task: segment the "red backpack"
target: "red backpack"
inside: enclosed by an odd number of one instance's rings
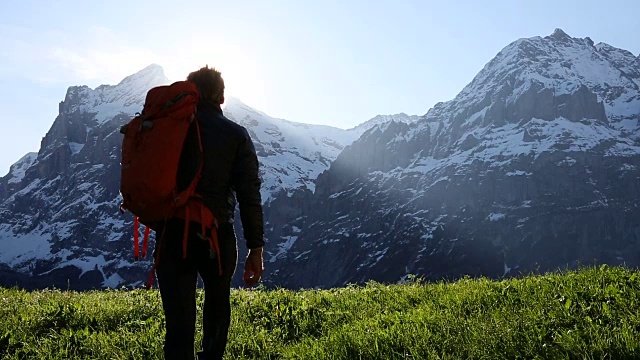
[[[211,250],[220,255],[217,237],[217,222],[211,211],[203,204],[202,199],[196,192],[196,187],[201,177],[203,157],[199,126],[196,117],[196,111],[199,95],[195,85],[187,81],[180,81],[167,86],[155,87],[148,91],[142,113],[135,117],[119,131],[124,134],[122,149],[120,190],[123,200],[121,211],[130,211],[134,216],[134,259],[139,260],[139,223],[146,225],[142,249],[142,257],[146,257],[150,229],[156,230],[159,224],[171,218],[177,217],[186,220],[183,239],[183,257],[186,257],[190,222],[200,223],[201,235],[209,240]],[[186,186],[178,186],[178,175],[181,156],[189,131],[195,126],[199,148],[199,163],[196,173]],[[147,288],[152,286],[156,267],[160,258],[160,244],[156,244],[157,249]],[[219,271],[222,275],[221,259],[218,255]]]

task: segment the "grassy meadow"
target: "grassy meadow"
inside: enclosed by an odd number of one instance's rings
[[[573,271],[497,281],[485,279],[464,279],[453,282],[427,283],[415,280],[399,285],[370,283],[365,286],[350,286],[328,290],[233,290],[232,295],[233,316],[226,359],[640,359],[640,273],[630,269],[602,266]],[[15,289],[0,289],[0,359],[161,359],[164,330],[161,302],[157,290],[111,290],[80,293],[56,290],[26,291]],[[198,292],[198,306],[200,312],[204,293]]]

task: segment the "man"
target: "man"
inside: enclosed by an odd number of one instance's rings
[[[219,255],[211,252],[209,242],[202,239],[197,231],[201,228],[196,225],[189,227],[187,258],[183,258],[183,242],[184,220],[171,218],[159,232],[161,249],[156,271],[166,320],[165,359],[193,359],[196,316],[196,300],[195,296],[198,273],[203,280],[205,292],[203,316],[203,334],[202,351],[198,353],[198,359],[222,359],[226,346],[231,314],[230,301],[231,279],[235,271],[237,258],[236,238],[233,226],[233,217],[237,197],[244,234],[249,252],[246,262],[244,278],[247,286],[253,286],[259,282],[263,271],[263,216],[261,202],[257,155],[253,144],[245,128],[227,119],[222,113],[221,106],[224,102],[224,82],[219,71],[207,66],[189,74],[187,80],[195,84],[200,94],[197,112],[204,157],[202,176],[196,190],[203,198],[204,205],[213,212],[218,222]],[[191,131],[181,158],[181,169],[193,168],[198,159],[193,151],[198,149],[197,137]],[[218,255],[222,265],[222,276],[219,272]]]

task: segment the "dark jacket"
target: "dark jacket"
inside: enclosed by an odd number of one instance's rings
[[[199,122],[203,148],[204,163],[201,180],[196,190],[204,199],[204,203],[214,214],[219,222],[233,222],[236,199],[239,205],[240,214],[244,235],[248,248],[253,249],[264,245],[263,215],[260,190],[259,165],[254,145],[246,129],[226,118],[223,114],[219,105],[208,103],[198,105],[197,118]],[[197,157],[192,156],[194,149],[184,149],[181,167],[187,166],[193,168],[197,162]],[[189,146],[197,146],[192,132],[188,141]]]

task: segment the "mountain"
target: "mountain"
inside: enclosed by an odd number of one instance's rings
[[[595,263],[640,265],[640,192],[640,57],[612,46],[570,36],[559,29],[549,36],[519,39],[501,50],[453,100],[436,104],[423,116],[394,115],[377,117],[349,130],[299,123],[273,118],[232,98],[226,103],[225,115],[249,129],[259,155],[267,238],[265,283],[270,286],[301,287],[329,287],[370,280],[398,282],[412,273],[430,279],[456,278],[464,275],[502,277]],[[152,65],[114,86],[70,87],[38,154],[27,154],[0,181],[0,285],[18,285],[29,288],[53,286],[79,289],[141,285],[150,270],[150,261],[132,262],[132,216],[119,213],[119,157],[122,138],[117,129],[142,107],[146,91],[152,86],[169,83],[159,65]]]
[[[27,154],[12,166],[8,174],[0,179],[0,285],[19,285],[30,289],[51,286],[79,289],[141,284],[151,267],[149,260],[134,263],[132,256],[132,218],[130,214],[120,214],[119,178],[120,174],[119,158],[122,139],[118,129],[142,108],[147,90],[155,86],[171,83],[160,66],[154,64],[126,78],[115,86],[103,85],[93,89],[86,86],[71,86],[59,107],[59,114],[43,140],[39,152]],[[287,202],[294,193],[312,193],[315,189],[314,181],[346,147],[371,125],[349,130],[344,130],[327,126],[309,125],[273,118],[242,103],[239,99],[230,98],[224,106],[225,115],[246,127],[254,140],[260,163],[260,174],[263,181],[262,196],[265,208],[267,227],[280,232],[279,217],[296,204]],[[267,254],[279,252],[280,244],[277,239],[270,242],[271,249]]]
[[[497,54],[453,100],[437,104],[415,123],[391,122],[372,128],[342,152],[328,170],[319,175],[313,195],[306,198],[303,209],[288,223],[291,230],[281,236],[290,238],[288,251],[269,266],[275,270],[268,280],[285,287],[329,287],[370,280],[396,282],[413,273],[431,279],[454,278],[466,275],[498,277],[597,263],[640,265],[640,85],[640,58],[606,44],[594,44],[591,39],[572,38],[560,29],[549,36],[516,40]]]

